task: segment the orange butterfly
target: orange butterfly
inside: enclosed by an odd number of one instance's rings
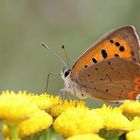
[[[66,68],[63,69],[62,76],[64,80],[64,89],[61,90],[64,92],[69,92],[81,98],[93,98],[109,102],[121,102],[125,100],[134,100],[138,99],[138,96],[140,92],[140,68],[139,63],[140,59],[139,50],[139,39],[135,30],[134,26],[126,26],[121,28],[116,29],[106,34],[102,37],[84,52],[76,62],[71,70]]]

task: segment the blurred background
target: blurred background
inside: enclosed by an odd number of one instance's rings
[[[128,25],[134,25],[136,28],[138,33],[140,33],[140,0],[119,0],[115,1],[111,0],[56,0],[57,1],[49,0],[0,0],[0,91],[8,89],[16,91],[21,90],[26,90],[31,92],[40,93],[44,92],[47,79],[47,74],[51,72],[54,73],[59,73],[64,66],[59,62],[57,58],[53,55],[46,49],[41,46],[41,42],[44,42],[60,56],[64,58],[64,54],[61,48],[64,44],[70,61],[70,67],[74,64],[77,58],[94,42],[101,36],[105,33],[117,27]],[[63,88],[63,81],[59,75],[53,75],[50,79],[49,83],[49,87],[48,92],[58,94],[59,89]]]

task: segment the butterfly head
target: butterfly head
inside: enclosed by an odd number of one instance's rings
[[[61,73],[61,76],[64,81],[64,88],[60,90],[62,91],[67,92],[68,92],[74,95],[80,97],[78,98],[84,99],[88,97],[85,96],[85,92],[84,88],[80,88],[78,84],[77,84],[75,80],[72,79],[72,76],[71,69],[65,68],[64,67]]]
[[[70,76],[71,72],[71,69],[65,68],[64,67],[61,73],[61,75],[62,79],[66,79]]]
[[[71,90],[71,84],[72,82],[70,77],[71,73],[71,70],[67,68],[63,68],[61,72],[61,77],[64,81],[64,89],[62,89],[66,91],[70,90]],[[70,91],[70,92],[71,92],[72,91]]]

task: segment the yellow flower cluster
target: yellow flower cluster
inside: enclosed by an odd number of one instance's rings
[[[61,135],[64,139],[69,140],[85,140],[83,139],[92,140],[119,139],[124,134],[127,140],[136,140],[140,139],[140,102],[134,102],[130,101],[126,102],[119,107],[114,108],[109,106],[104,105],[100,108],[90,109],[84,101],[68,100],[63,100],[58,96],[52,96],[45,93],[40,95],[31,93],[27,93],[26,91],[20,91],[16,93],[12,91],[5,91],[0,94],[0,120],[3,122],[2,133],[6,139],[12,139],[16,140],[35,135],[40,134],[46,131],[46,135],[51,136],[50,134],[57,134]]]
[[[19,124],[19,135],[21,138],[24,137],[29,136],[46,129],[51,125],[53,120],[52,121],[52,117],[49,114],[42,110],[40,110],[36,112],[31,115],[33,116],[28,119],[20,123]],[[2,130],[3,134],[5,137],[9,135],[9,133],[8,126],[5,124],[4,123]]]
[[[68,110],[68,109],[73,107],[76,108],[81,108],[82,107],[87,108],[85,104],[85,102],[81,101],[77,102],[79,101],[73,100],[68,100],[70,101],[66,100],[62,101],[63,100],[59,100],[59,103],[54,105],[49,109],[49,113],[54,117],[56,118],[57,117],[63,112],[66,110]]]
[[[29,136],[36,133],[37,132],[39,132],[46,129],[52,124],[53,120],[51,116],[49,114],[42,110],[39,111],[34,113],[31,118],[27,120],[22,122],[19,126],[19,135],[22,137]]]
[[[140,103],[137,101],[128,101],[126,102],[119,107],[122,109],[123,114],[129,118],[129,119],[133,119],[133,117],[138,116],[140,117]]]
[[[139,129],[140,131],[140,117],[134,117],[134,118],[131,122],[131,130],[135,130]]]
[[[107,130],[112,130],[116,129],[114,130],[126,131],[130,130],[130,122],[122,113],[121,109],[119,108],[115,108],[113,109],[109,106],[103,105],[103,107],[101,108],[95,109],[98,114],[103,118],[104,124],[104,128]]]
[[[9,122],[13,122],[17,123],[24,120],[29,118],[31,114],[37,111],[38,110],[38,106],[33,102],[31,102],[31,101],[28,97],[23,94],[18,94],[18,95],[11,91],[12,92],[6,91],[5,92],[4,91],[0,97],[0,119],[8,123]]]
[[[65,137],[73,136],[73,135],[89,133],[94,133],[98,132],[102,127],[103,129],[103,123],[102,119],[95,111],[87,109],[88,108],[81,107],[83,108],[79,107],[81,108],[71,108],[62,113],[59,117],[57,117],[54,123],[54,127],[57,132],[61,134]]]
[[[27,91],[15,93],[12,91],[5,91],[1,93],[0,98],[0,119],[2,120],[3,124],[3,128],[2,130],[5,137],[8,137],[10,134],[11,139],[15,139],[19,136],[22,137],[29,136],[36,133],[48,128],[52,124],[53,120],[52,116],[50,115],[46,112],[41,109],[41,108],[45,109],[50,107],[50,102],[49,97],[48,95],[48,99],[45,103],[46,95],[43,100],[42,94],[41,97],[39,95],[35,95],[25,92]],[[15,135],[15,130],[18,133],[16,134]],[[39,101],[41,98],[42,103]]]

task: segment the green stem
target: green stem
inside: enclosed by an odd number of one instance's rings
[[[54,130],[52,129],[54,128],[49,128],[47,131],[47,136],[46,140],[56,140],[56,134]]]
[[[19,125],[13,124],[8,124],[8,127],[11,140],[19,140],[18,133],[18,129],[19,131],[18,126]]]

